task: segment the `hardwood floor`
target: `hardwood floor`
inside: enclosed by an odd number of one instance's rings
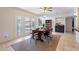
[[[58,51],[79,51],[79,44],[76,40],[75,34],[73,33],[65,33],[61,38],[58,45],[56,49]]]
[[[56,51],[79,51],[79,43],[76,42],[75,34],[72,33],[57,33],[55,32],[55,33],[53,33],[53,35],[60,35],[61,37],[60,37],[60,40],[59,40],[56,49],[54,48],[53,47],[56,47],[52,45],[55,43],[53,40],[52,41],[50,40],[50,43],[49,44],[46,42],[45,43],[42,43],[39,41],[39,42],[37,42],[39,44],[35,45],[35,44],[32,44],[34,42],[34,40],[31,40],[31,43],[29,43],[30,46],[29,47],[27,51],[32,51],[33,50],[33,51],[40,51],[41,50],[41,51],[47,51],[48,50],[49,51],[53,50],[54,51],[56,50]],[[17,49],[14,49],[12,48],[12,45],[17,44],[17,43],[23,42],[24,40],[27,40],[28,42],[30,42],[29,40],[25,38],[30,38],[30,36],[29,37],[23,37],[24,38],[16,39],[16,40],[13,40],[9,42],[6,42],[6,43],[0,44],[0,51],[14,51],[15,50],[17,51],[18,48]],[[21,43],[22,45],[27,43]],[[23,47],[26,48],[26,45]],[[16,45],[17,47],[18,45]],[[22,47],[21,49],[23,49]],[[35,47],[35,46],[37,46]],[[25,42],[26,42],[26,41]],[[52,42],[52,43],[51,42]],[[41,44],[40,44],[41,43]],[[48,45],[47,44],[48,44]],[[42,45],[42,46],[41,45]],[[28,47],[28,46],[27,46]],[[49,46],[50,46],[50,47]],[[32,47],[33,47],[33,48]],[[49,48],[48,48],[49,47]],[[51,47],[52,47],[52,48]],[[32,49],[31,49],[32,48]]]
[[[49,42],[49,44],[46,40],[46,42],[36,41],[35,40],[30,38],[30,39],[22,41],[22,42],[17,43],[13,45],[12,46],[15,51],[55,51],[59,41],[60,37],[59,35],[54,35],[53,37]]]

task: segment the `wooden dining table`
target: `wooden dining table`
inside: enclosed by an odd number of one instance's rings
[[[39,40],[43,41],[42,36],[43,34],[44,36],[45,32],[50,32],[52,30],[48,30],[40,29],[35,29],[37,30],[32,30],[32,36],[34,39],[34,34],[36,34],[38,38],[36,39]]]

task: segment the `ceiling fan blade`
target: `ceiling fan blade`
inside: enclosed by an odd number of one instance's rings
[[[47,11],[51,11],[53,10],[49,10]]]
[[[52,9],[52,7],[48,7],[48,9]]]

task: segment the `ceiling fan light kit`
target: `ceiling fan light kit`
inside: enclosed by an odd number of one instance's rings
[[[40,7],[40,8],[44,13],[51,12],[52,12],[52,7]]]

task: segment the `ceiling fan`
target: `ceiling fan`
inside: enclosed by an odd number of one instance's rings
[[[47,12],[52,12],[52,9],[54,8],[50,7],[40,7],[41,10],[46,13]]]

